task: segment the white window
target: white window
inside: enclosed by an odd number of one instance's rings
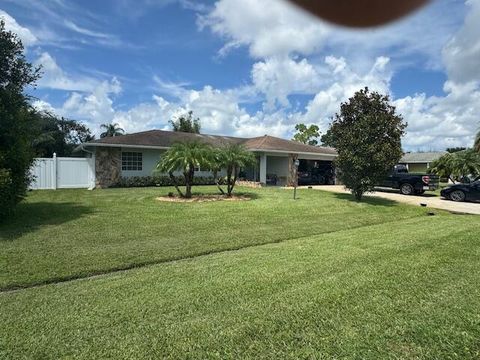
[[[133,171],[141,171],[142,169],[142,153],[140,152],[122,152],[122,170]]]

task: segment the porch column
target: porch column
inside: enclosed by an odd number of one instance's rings
[[[261,154],[260,157],[259,176],[260,183],[265,184],[266,184],[267,165],[267,155],[265,154]]]
[[[297,186],[298,182],[297,169],[294,162],[298,159],[298,154],[289,154],[288,161],[288,169],[287,186]]]

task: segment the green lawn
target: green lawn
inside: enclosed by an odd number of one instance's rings
[[[157,203],[153,198],[169,189],[116,189],[90,192],[80,191],[35,192],[21,207],[16,223],[2,226],[2,276],[4,287],[30,284],[114,269],[137,263],[153,263],[151,265],[90,278],[0,293],[0,358],[329,358],[399,359],[403,358],[474,359],[480,356],[480,217],[436,212],[436,216],[426,216],[427,209],[401,205],[378,199],[367,199],[368,203],[354,203],[349,196],[310,190],[300,191],[300,200],[290,200],[291,192],[279,189],[247,190],[257,198],[248,202],[188,204]]]
[[[0,289],[20,287],[34,284],[45,283],[126,268],[243,247],[274,242],[355,227],[394,221],[420,216],[425,210],[399,205],[394,205],[386,200],[367,200],[371,204],[357,204],[344,195],[338,195],[310,190],[299,191],[299,201],[293,201],[291,191],[279,189],[254,190],[244,188],[255,198],[250,201],[183,204],[159,202],[154,197],[167,194],[173,188],[132,189],[32,191],[26,202],[19,205],[17,217],[0,227]],[[215,187],[195,187],[196,191],[215,192]]]

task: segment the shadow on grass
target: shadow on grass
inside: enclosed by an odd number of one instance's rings
[[[364,196],[363,197],[360,203],[364,203],[372,205],[381,206],[397,206],[399,203],[395,201],[378,197]],[[354,202],[358,202],[352,194],[338,193],[332,193],[335,197],[341,200],[346,200]]]
[[[374,192],[387,193],[399,194],[399,190],[397,189],[380,189],[376,188]],[[424,197],[427,198],[434,197],[438,197],[438,195],[432,192],[428,193],[420,194],[414,194],[414,196]],[[403,196],[407,196],[409,195],[405,195]]]
[[[92,212],[90,208],[85,206],[74,203],[57,203],[47,202],[27,203],[23,202],[18,205],[14,214],[3,221],[0,225],[0,241],[11,241],[21,236],[26,233],[34,231],[40,227],[46,225],[59,225],[76,219]]]

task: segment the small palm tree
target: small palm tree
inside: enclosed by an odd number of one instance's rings
[[[430,173],[438,175],[442,178],[446,178],[455,183],[455,181],[452,177],[454,165],[454,157],[452,153],[447,153],[438,159],[434,161],[429,169]]]
[[[156,170],[160,172],[167,173],[170,177],[177,191],[181,197],[191,198],[192,194],[191,189],[193,184],[193,180],[196,167],[203,167],[207,166],[211,163],[212,151],[211,146],[197,142],[185,142],[173,144],[171,148],[165,152],[159,162],[157,163]],[[174,171],[180,171],[183,173],[185,180],[185,194],[181,191],[174,175]]]
[[[430,172],[431,172],[445,178],[449,178],[454,184],[456,180],[462,180],[470,175],[477,176],[480,174],[480,154],[471,149],[461,151],[450,154],[451,153],[447,153],[433,163]]]
[[[227,190],[226,195],[230,197],[232,194],[240,169],[247,167],[256,165],[256,159],[254,154],[249,151],[242,145],[234,144],[221,148],[216,151],[216,160],[219,166],[226,169],[227,177]]]
[[[100,138],[111,137],[124,135],[125,131],[124,129],[120,128],[119,124],[117,123],[112,123],[108,124],[101,124],[101,128],[106,130],[104,132],[100,134]]]

